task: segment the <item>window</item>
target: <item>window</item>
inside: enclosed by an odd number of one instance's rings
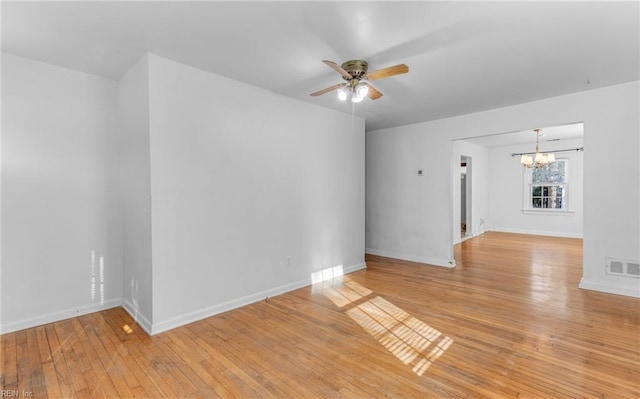
[[[530,210],[568,210],[568,172],[567,174],[568,163],[568,159],[559,159],[546,167],[527,169],[526,174],[528,181],[528,187],[525,198],[525,209]]]

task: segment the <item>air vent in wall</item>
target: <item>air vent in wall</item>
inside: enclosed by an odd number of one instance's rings
[[[620,274],[624,274],[624,263],[620,261],[611,261],[609,264],[609,268],[611,273]]]
[[[640,278],[640,261],[621,260],[621,259],[606,258],[606,273],[609,274],[630,277]]]
[[[631,262],[627,262],[627,274],[632,275],[636,277],[640,277],[640,263],[636,262],[635,263]]]

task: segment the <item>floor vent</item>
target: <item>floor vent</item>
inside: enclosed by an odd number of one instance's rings
[[[606,270],[607,274],[617,275],[631,277],[640,278],[640,261],[635,261],[623,260],[610,258],[606,258]]]

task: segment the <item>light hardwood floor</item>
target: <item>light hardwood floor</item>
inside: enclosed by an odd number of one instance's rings
[[[122,309],[114,309],[1,336],[0,389],[32,393],[33,398],[115,397],[366,398],[384,397],[399,398],[636,398],[640,397],[640,300],[577,289],[581,274],[581,240],[489,233],[456,246],[457,268],[447,269],[367,255],[368,269],[344,276],[342,281],[329,281],[282,295],[149,338]]]

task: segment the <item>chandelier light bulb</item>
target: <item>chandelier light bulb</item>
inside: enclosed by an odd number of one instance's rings
[[[543,160],[543,154],[538,152],[535,155],[535,163],[538,164],[542,162]]]

